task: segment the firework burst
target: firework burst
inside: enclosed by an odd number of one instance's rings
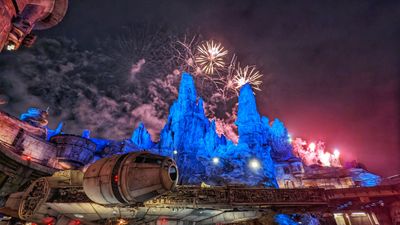
[[[217,71],[223,68],[224,68],[225,64],[224,60],[224,56],[228,54],[228,51],[224,49],[224,47],[220,44],[222,43],[216,43],[213,41],[208,41],[203,44],[198,46],[197,49],[197,53],[195,57],[195,61],[200,68],[205,74],[210,75],[214,74]]]
[[[258,70],[257,71],[255,66],[250,66],[240,67],[240,64],[235,71],[235,77],[234,75],[233,81],[236,87],[236,89],[238,89],[245,84],[248,83],[256,90],[261,90],[260,87],[261,83],[262,85],[261,77],[263,76]]]

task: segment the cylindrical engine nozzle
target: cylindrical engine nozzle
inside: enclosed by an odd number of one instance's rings
[[[146,152],[135,152],[121,155],[117,155],[99,160],[89,166],[84,175],[83,182],[83,187],[86,194],[91,200],[99,204],[107,205],[114,204],[130,204],[141,203],[145,201],[150,200],[160,195],[169,191],[175,187],[178,179],[178,170],[175,162],[170,158],[153,154]]]

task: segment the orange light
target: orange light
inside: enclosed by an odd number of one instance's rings
[[[118,220],[118,225],[124,225],[128,224],[128,221],[125,220],[121,218],[121,219]]]

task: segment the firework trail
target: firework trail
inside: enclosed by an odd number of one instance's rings
[[[226,100],[228,100],[232,98],[237,96],[238,92],[236,87],[234,78],[236,69],[237,67],[237,59],[236,55],[233,55],[228,66],[226,67],[224,76],[221,77],[222,82],[221,80],[222,85],[219,91],[222,95],[222,97]]]
[[[107,51],[115,63],[115,68],[112,68],[113,72],[123,77],[131,74],[139,75],[146,80],[150,81],[156,77],[162,77],[172,72],[175,67],[177,62],[174,57],[175,53],[170,47],[171,43],[175,41],[177,38],[174,32],[161,25],[156,25],[152,23],[140,23],[124,27],[123,31],[119,32],[118,35],[110,37],[111,40],[103,42],[108,44],[108,46],[103,46]]]
[[[184,40],[179,40],[174,44],[170,46],[174,49],[175,55],[175,59],[178,65],[178,68],[177,68],[180,72],[184,71],[194,74],[192,75],[197,75],[197,74],[202,71],[195,71],[197,70],[197,66],[194,59],[195,46],[197,46],[199,37],[197,36],[192,36],[190,39],[189,37],[185,35],[183,39]]]

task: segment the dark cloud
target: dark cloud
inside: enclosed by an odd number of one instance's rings
[[[53,29],[41,33],[41,36],[52,37],[62,35],[78,41],[76,48],[86,57],[83,50],[96,48],[98,42],[110,43],[124,25],[146,21],[167,24],[171,31],[183,32],[189,28],[220,41],[229,49],[238,53],[238,57],[245,63],[260,65],[265,74],[263,92],[257,94],[257,99],[261,112],[271,117],[279,117],[285,122],[294,136],[325,140],[329,147],[339,147],[346,159],[355,158],[363,162],[373,171],[388,175],[400,172],[400,124],[399,95],[400,77],[399,73],[400,51],[400,3],[396,1],[197,1],[178,1],[86,0],[84,1],[71,1],[69,11],[64,21]],[[93,63],[97,66],[87,73],[89,78],[79,78],[70,88],[92,89],[82,92],[86,99],[93,91],[105,97],[113,99],[121,93],[103,93],[102,86],[91,82],[97,80],[96,76],[110,76],[110,82],[117,86],[125,78],[102,73],[101,64]],[[20,84],[30,93],[47,93],[41,88],[37,90],[30,88],[15,70],[1,87]],[[71,66],[68,62],[78,56],[72,55],[70,59],[64,55],[62,72],[70,76],[76,77],[77,69],[68,72]],[[143,104],[152,104],[143,93],[139,93],[139,102],[132,105],[132,110]],[[149,85],[150,79],[143,83],[140,78],[131,88]],[[59,81],[62,92],[70,93],[69,88],[63,88],[63,81]],[[42,64],[35,72],[39,74],[46,70]],[[57,79],[57,68],[49,79]],[[32,102],[41,101],[47,98],[32,98]],[[70,100],[66,99],[58,103],[61,107]],[[3,65],[18,59],[9,58]],[[98,60],[106,60],[109,55],[104,55]],[[29,67],[30,61],[25,61],[25,67]],[[15,96],[8,95],[11,103]],[[165,82],[163,79],[153,82]],[[20,102],[29,102],[25,98]],[[121,110],[118,105],[116,111]]]
[[[76,42],[64,38],[60,39],[47,39],[43,38],[31,49],[15,53],[3,54],[0,58],[0,79],[2,96],[8,96],[9,101],[4,103],[2,108],[12,114],[19,115],[30,107],[38,107],[43,109],[50,108],[51,121],[50,126],[54,128],[59,121],[65,122],[65,132],[79,133],[86,129],[91,130],[93,135],[99,137],[119,139],[127,138],[140,121],[144,122],[155,138],[163,125],[169,105],[177,96],[176,90],[177,78],[170,80],[171,75],[159,74],[151,79],[129,79],[130,74],[117,69],[116,59],[103,53],[99,50],[92,51],[79,49]]]

